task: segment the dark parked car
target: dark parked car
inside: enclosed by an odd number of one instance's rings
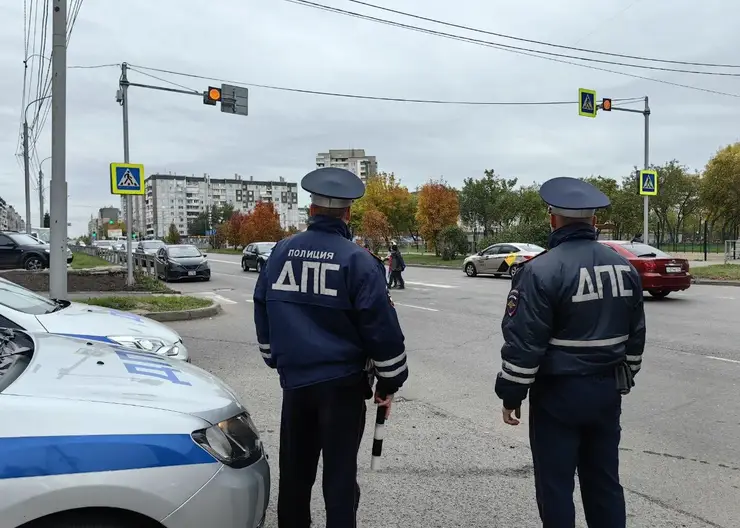
[[[166,281],[174,280],[187,279],[211,280],[211,270],[205,254],[200,251],[196,246],[190,245],[168,245],[160,248],[156,254],[155,265],[155,269],[157,277]]]
[[[686,290],[691,286],[691,275],[689,271],[689,261],[681,258],[676,258],[656,248],[641,242],[602,240],[601,242],[629,260],[641,276],[643,290],[648,292],[652,296],[658,298],[664,298],[671,292]]]
[[[0,234],[0,268],[5,269],[13,269],[40,270],[49,267],[50,245],[39,241],[34,237],[24,233],[5,231]],[[72,253],[69,249],[67,252],[67,264],[71,263],[73,259]]]
[[[249,271],[250,269],[254,269],[260,272],[263,266],[267,261],[271,253],[277,242],[258,242],[247,245],[243,251],[243,254],[241,262],[242,269],[245,271]]]

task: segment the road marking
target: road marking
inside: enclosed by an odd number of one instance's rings
[[[209,258],[206,260],[213,262],[223,263],[237,265],[241,266],[241,263],[239,262],[228,261]]]
[[[407,284],[430,287],[439,288],[449,289],[450,288],[456,288],[456,286],[437,284],[419,282],[405,281],[406,285]]]
[[[196,295],[200,296],[209,297],[216,301],[226,304],[238,304],[238,301],[232,300],[220,295],[213,292],[192,292],[191,295]]]
[[[740,360],[736,360],[711,356],[704,356],[710,359],[726,362],[737,364],[740,364]]]
[[[413,305],[394,302],[394,305],[412,308],[428,311],[437,312],[440,310],[430,308]]]
[[[249,303],[253,303],[254,302],[253,299],[245,299],[245,301]]]
[[[719,296],[716,298],[720,299],[729,300],[735,300],[735,297],[725,296]]]

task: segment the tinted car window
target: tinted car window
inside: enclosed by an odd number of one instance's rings
[[[491,246],[483,251],[483,255],[491,255],[496,254],[498,250],[498,246]]]
[[[39,240],[33,237],[26,234],[12,234],[7,236],[12,239],[16,244],[21,245],[36,245],[43,244]]]
[[[8,237],[4,235],[0,235],[0,246],[12,246],[13,244],[12,240]]]
[[[255,244],[256,249],[261,253],[264,253],[269,252],[273,249],[276,244],[272,242],[268,243],[259,243]]]
[[[645,256],[647,257],[668,258],[672,258],[670,255],[658,249],[647,244],[641,243],[631,243],[629,244],[621,244],[621,248],[622,247],[637,257]]]

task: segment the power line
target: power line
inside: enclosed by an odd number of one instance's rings
[[[359,0],[348,0],[349,2],[380,10],[397,14],[446,26],[517,41],[573,51],[577,51],[605,56],[609,56],[621,58],[653,62],[683,65],[722,68],[740,68],[740,65],[695,62],[665,59],[631,55],[609,52],[558,44],[489,31],[460,24],[456,24],[393,9],[373,4]],[[621,11],[623,12],[636,3],[635,1],[626,8]]]
[[[717,72],[672,68],[628,63],[611,60],[598,59],[587,57],[582,57],[561,53],[550,52],[478,39],[438,31],[405,24],[390,20],[374,17],[351,11],[344,10],[306,0],[285,0],[289,2],[348,16],[356,17],[379,23],[388,24],[416,31],[421,30],[428,33],[446,37],[453,36],[472,43],[498,47],[508,50],[523,52],[582,61],[592,63],[612,65],[649,70],[698,75],[734,77],[740,77],[740,73]],[[436,22],[443,24],[445,22],[438,21]]]
[[[557,105],[567,105],[578,104],[578,101],[510,101],[506,102],[496,101],[472,101],[408,98],[354,94],[312,90],[297,88],[242,82],[177,71],[131,64],[131,69],[152,71],[160,73],[214,82],[280,91],[354,99],[427,104],[450,105],[493,106],[534,106]],[[623,98],[619,99],[612,99],[612,101],[629,103],[634,102],[643,98]]]
[[[491,47],[514,53],[590,69],[663,84],[708,93],[736,98],[740,98],[740,95],[732,93],[648,77],[631,73],[604,68],[587,64],[582,64],[570,61],[542,55],[541,51],[526,52],[513,49],[514,47],[443,32],[428,29],[360,14],[301,0],[285,0],[285,1],[306,7],[310,7],[368,20],[405,29],[475,44],[487,47]]]

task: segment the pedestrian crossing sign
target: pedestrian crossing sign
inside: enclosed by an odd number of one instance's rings
[[[658,193],[658,178],[656,170],[640,170],[640,195],[645,196],[656,196]]]
[[[596,91],[581,88],[579,91],[579,115],[588,117],[595,118],[597,113],[596,96]]]
[[[110,163],[111,193],[118,195],[145,195],[144,174],[144,166],[140,164],[118,163]]]

